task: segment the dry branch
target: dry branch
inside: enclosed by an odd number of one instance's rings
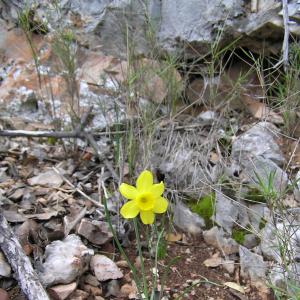
[[[37,131],[17,130],[0,130],[0,136],[13,137],[44,137],[63,138],[82,138],[84,137],[82,133],[81,132],[73,131],[66,132],[62,131],[55,132],[53,131]]]
[[[287,70],[289,63],[289,57],[288,59],[289,51],[289,19],[288,8],[288,4],[287,0],[282,0],[283,17],[284,29],[284,39],[282,48],[283,58],[283,64],[285,71]]]
[[[46,292],[41,284],[37,275],[33,268],[29,259],[25,254],[19,242],[4,216],[0,213],[0,246],[12,268],[15,273],[16,278],[22,291],[29,300],[50,300]]]
[[[97,132],[99,133],[91,132],[79,132],[75,130],[76,131],[37,131],[17,130],[0,130],[0,136],[11,137],[21,137],[36,138],[51,137],[59,139],[68,138],[76,138],[85,139],[86,137],[86,133],[88,133],[95,137],[100,136],[110,135],[117,134],[121,134],[126,133],[126,131],[104,132]]]

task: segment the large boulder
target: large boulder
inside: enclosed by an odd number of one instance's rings
[[[147,1],[131,0],[114,1],[108,0],[97,1],[81,0],[59,0],[58,5],[62,14],[60,18],[54,9],[49,9],[49,1],[27,1],[15,0],[13,1],[4,1],[2,11],[6,20],[8,14],[17,19],[16,11],[21,7],[34,2],[38,4],[36,9],[38,17],[41,19],[46,16],[52,28],[56,25],[64,23],[74,25],[77,36],[81,43],[93,48],[100,46],[111,55],[117,55],[125,57],[128,49],[134,50],[134,54],[147,54],[154,49],[166,50],[170,53],[183,54],[187,57],[193,58],[208,54],[214,47],[225,47],[236,41],[236,46],[243,46],[260,53],[263,47],[265,53],[280,54],[284,32],[283,14],[280,2],[273,0],[257,1],[258,5],[245,0],[213,0],[209,1],[197,0],[184,1],[180,0],[151,0]],[[291,0],[288,5],[290,22],[289,26],[290,32],[296,35],[300,35],[299,12],[300,3],[295,0]]]

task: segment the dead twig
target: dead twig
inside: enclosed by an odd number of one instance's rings
[[[282,0],[283,17],[284,29],[284,39],[282,48],[283,58],[283,63],[284,69],[286,72],[289,64],[288,54],[289,56],[289,21],[288,8],[288,4],[287,0]]]
[[[104,208],[104,206],[87,195],[81,190],[71,183],[58,169],[54,167],[51,168],[56,172],[56,173],[60,175],[65,182],[77,192],[83,196],[84,198],[88,200],[96,206],[100,208]]]
[[[50,300],[47,294],[39,280],[37,275],[33,268],[29,259],[24,252],[17,238],[8,223],[4,216],[0,213],[0,246],[7,259],[15,273],[17,279],[20,287],[22,291],[29,300]]]
[[[126,133],[126,131],[122,131],[102,132],[89,132],[91,131],[83,132],[78,132],[77,130],[71,131],[38,131],[18,130],[0,130],[0,136],[11,137],[20,137],[37,138],[50,137],[59,139],[68,138],[76,138],[85,139],[87,133],[91,134],[94,137],[112,135],[122,134]]]

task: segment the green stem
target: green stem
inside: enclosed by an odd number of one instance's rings
[[[151,300],[154,299],[156,289],[157,285],[157,281],[158,265],[158,254],[160,243],[160,241],[163,235],[164,229],[161,230],[161,232],[159,232],[157,227],[156,223],[154,223],[155,233],[157,237],[156,249],[155,254],[155,260],[154,273],[153,288],[151,296]]]
[[[121,254],[125,259],[128,265],[132,272],[134,281],[136,282],[137,289],[140,297],[142,300],[142,290],[140,282],[138,278],[137,273],[135,266],[131,263],[122,246],[112,225],[112,224],[109,212],[107,206],[107,202],[105,196],[103,201],[104,205],[106,218],[110,229],[113,235],[113,237],[118,249]]]
[[[144,265],[144,261],[143,257],[141,244],[139,232],[137,220],[135,217],[133,220],[136,237],[137,242],[137,246],[140,260],[141,266],[141,272],[143,277],[143,281],[144,293],[146,299],[149,299],[148,294],[148,289],[146,277]]]

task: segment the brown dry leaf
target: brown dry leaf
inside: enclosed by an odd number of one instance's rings
[[[8,222],[13,223],[19,223],[23,222],[27,220],[25,216],[21,213],[16,212],[18,211],[10,210],[4,210],[2,213],[7,220]]]
[[[182,234],[178,233],[169,233],[168,235],[167,233],[165,237],[166,241],[171,242],[176,242],[181,240],[182,238]]]
[[[215,164],[220,160],[220,158],[218,154],[214,152],[210,152],[209,161]]]
[[[214,268],[219,266],[223,264],[223,259],[220,257],[212,257],[207,259],[202,263],[207,267],[209,267]]]
[[[283,117],[276,113],[271,109],[264,103],[263,103],[244,97],[242,100],[243,103],[247,108],[254,118],[261,120],[267,120],[276,124],[283,124],[284,122]]]
[[[243,287],[240,285],[234,282],[225,282],[223,285],[235,290],[241,292],[239,293],[245,294],[245,292],[244,287]]]

